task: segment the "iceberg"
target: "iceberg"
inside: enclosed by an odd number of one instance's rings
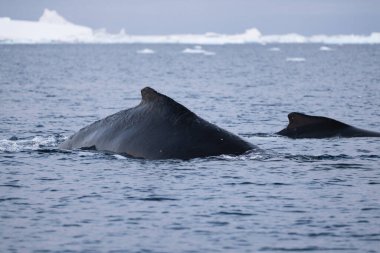
[[[73,24],[67,21],[55,12],[45,9],[38,22],[16,20],[12,20],[9,18],[0,18],[0,41],[13,43],[36,43],[59,42],[93,42],[93,32],[91,28],[86,27]]]
[[[45,9],[38,21],[14,20],[8,17],[0,17],[0,43],[24,43],[28,44],[39,43],[135,43],[153,44],[156,43],[210,45],[237,44],[257,43],[261,44],[282,43],[309,43],[332,44],[380,44],[380,32],[374,32],[368,35],[323,35],[304,36],[300,34],[294,33],[279,35],[263,35],[257,28],[251,28],[242,33],[236,34],[222,34],[218,33],[192,34],[152,35],[133,35],[126,33],[124,29],[117,33],[112,34],[104,30],[95,30],[89,27],[78,25],[70,22],[53,10]],[[195,50],[190,48],[188,51]],[[213,52],[208,53],[213,55]]]

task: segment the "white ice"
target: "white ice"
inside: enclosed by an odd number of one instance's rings
[[[293,62],[302,62],[306,61],[306,59],[301,57],[290,57],[286,58],[286,61]]]
[[[332,51],[333,49],[329,47],[325,46],[322,46],[318,49],[321,51]]]
[[[254,28],[248,29],[244,32],[239,34],[220,34],[216,33],[196,34],[153,35],[131,35],[122,30],[118,33],[114,34],[109,33],[104,30],[95,30],[89,27],[74,24],[68,21],[57,13],[56,11],[45,9],[42,15],[38,21],[31,21],[15,20],[5,17],[0,18],[0,43],[175,43],[203,45],[241,44],[250,43],[258,43],[262,44],[275,43],[311,43],[334,44],[380,44],[380,32],[374,32],[369,35],[321,35],[305,36],[295,33],[280,35],[263,35],[258,29]]]
[[[59,42],[94,42],[93,33],[92,29],[84,26],[79,26],[66,21],[63,17],[59,16],[56,12],[45,9],[43,14],[40,18],[38,22],[16,20],[12,20],[8,18],[0,18],[0,41],[12,43],[36,43]]]
[[[144,48],[146,49],[138,50],[137,53],[142,54],[153,54],[156,52],[153,50],[148,48]]]
[[[215,53],[210,51],[204,50],[201,46],[197,45],[198,46],[194,46],[194,48],[187,48],[182,51],[182,53],[189,54],[196,54],[211,55],[215,55]]]

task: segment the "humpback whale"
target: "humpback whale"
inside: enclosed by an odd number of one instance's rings
[[[115,153],[138,158],[153,159],[181,159],[185,160],[199,157],[218,156],[223,154],[232,155],[240,155],[257,147],[235,135],[215,125],[208,122],[195,114],[184,106],[178,103],[169,97],[159,93],[150,87],[147,87],[141,90],[142,101],[135,107],[118,112],[103,119],[97,121],[83,128],[59,145],[59,149],[89,149]]]
[[[293,138],[319,138],[342,137],[380,137],[380,133],[376,132],[369,131],[357,128],[336,120],[330,118],[319,116],[312,116],[297,112],[293,112],[288,115],[289,123],[287,127],[277,133],[277,134],[288,137]]]

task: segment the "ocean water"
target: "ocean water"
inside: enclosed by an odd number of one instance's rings
[[[335,45],[321,50],[319,44],[195,46],[189,45],[54,45],[0,45],[0,252],[291,252],[380,252],[380,138],[341,138],[293,140],[273,134],[287,125],[287,113],[294,111],[331,117],[363,129],[380,131],[380,45]],[[140,100],[140,89],[149,86],[175,99],[205,119],[241,136],[259,147],[261,151],[236,157],[225,156],[185,161],[175,160],[149,161],[90,151],[60,151],[56,145],[81,128],[117,111],[137,105]]]

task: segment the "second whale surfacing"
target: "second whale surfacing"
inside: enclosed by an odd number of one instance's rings
[[[320,138],[343,137],[380,137],[380,133],[366,130],[354,127],[344,123],[327,117],[306,115],[306,114],[295,112],[291,112],[293,113],[288,114],[289,123],[287,127],[281,131],[277,132],[277,134],[295,139],[300,138]]]
[[[212,156],[218,156],[223,154],[230,155],[240,155],[250,150],[258,148],[237,136],[217,126],[206,121],[198,116],[182,105],[170,98],[157,92],[149,87],[147,87],[141,90],[142,100],[138,106],[118,112],[94,123],[80,130],[58,146],[62,149],[91,149],[127,155],[132,157],[150,159],[188,159]]]

